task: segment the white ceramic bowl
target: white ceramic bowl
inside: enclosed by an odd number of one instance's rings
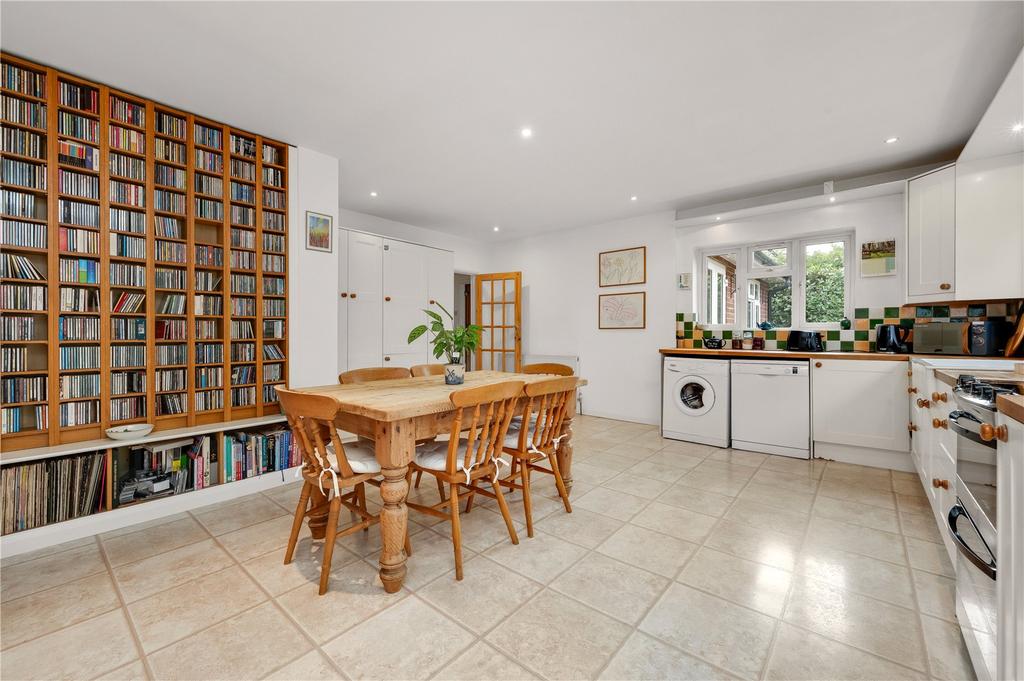
[[[152,424],[129,424],[131,425],[118,426],[109,428],[105,432],[108,437],[112,439],[123,440],[131,440],[146,436],[156,427]]]

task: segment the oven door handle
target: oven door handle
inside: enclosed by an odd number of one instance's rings
[[[987,562],[969,547],[958,531],[957,526],[958,520],[962,517],[966,517],[969,522],[974,522],[960,504],[952,506],[948,515],[948,529],[960,553],[972,564],[992,580],[996,580],[997,569],[994,562]]]

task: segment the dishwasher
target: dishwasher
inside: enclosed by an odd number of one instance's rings
[[[810,459],[810,410],[809,361],[734,360],[731,365],[731,423],[733,448],[806,459]]]

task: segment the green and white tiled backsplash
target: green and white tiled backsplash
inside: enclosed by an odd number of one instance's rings
[[[1014,321],[1016,304],[991,303],[866,308],[856,308],[851,329],[822,331],[825,351],[862,352],[875,352],[875,327],[879,324],[897,324],[911,330],[910,337],[912,341],[914,325],[938,322],[978,321],[993,318],[1005,318]],[[714,337],[726,340],[726,348],[730,346],[731,338],[743,336],[742,331],[730,330],[709,331],[697,328],[695,313],[676,313],[676,348],[702,348],[704,339]],[[754,337],[765,338],[765,350],[786,349],[789,331],[752,329]]]

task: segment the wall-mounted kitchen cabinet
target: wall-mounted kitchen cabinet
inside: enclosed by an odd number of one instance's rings
[[[897,361],[857,360],[818,360],[813,362],[811,378],[813,439],[816,443],[820,442],[907,453],[909,449],[908,425],[909,415],[907,399],[908,380],[906,363]]]
[[[956,170],[953,164],[907,180],[906,193],[907,246],[906,251],[907,303],[936,302],[954,300],[957,293],[956,280],[955,226],[956,222]]]

